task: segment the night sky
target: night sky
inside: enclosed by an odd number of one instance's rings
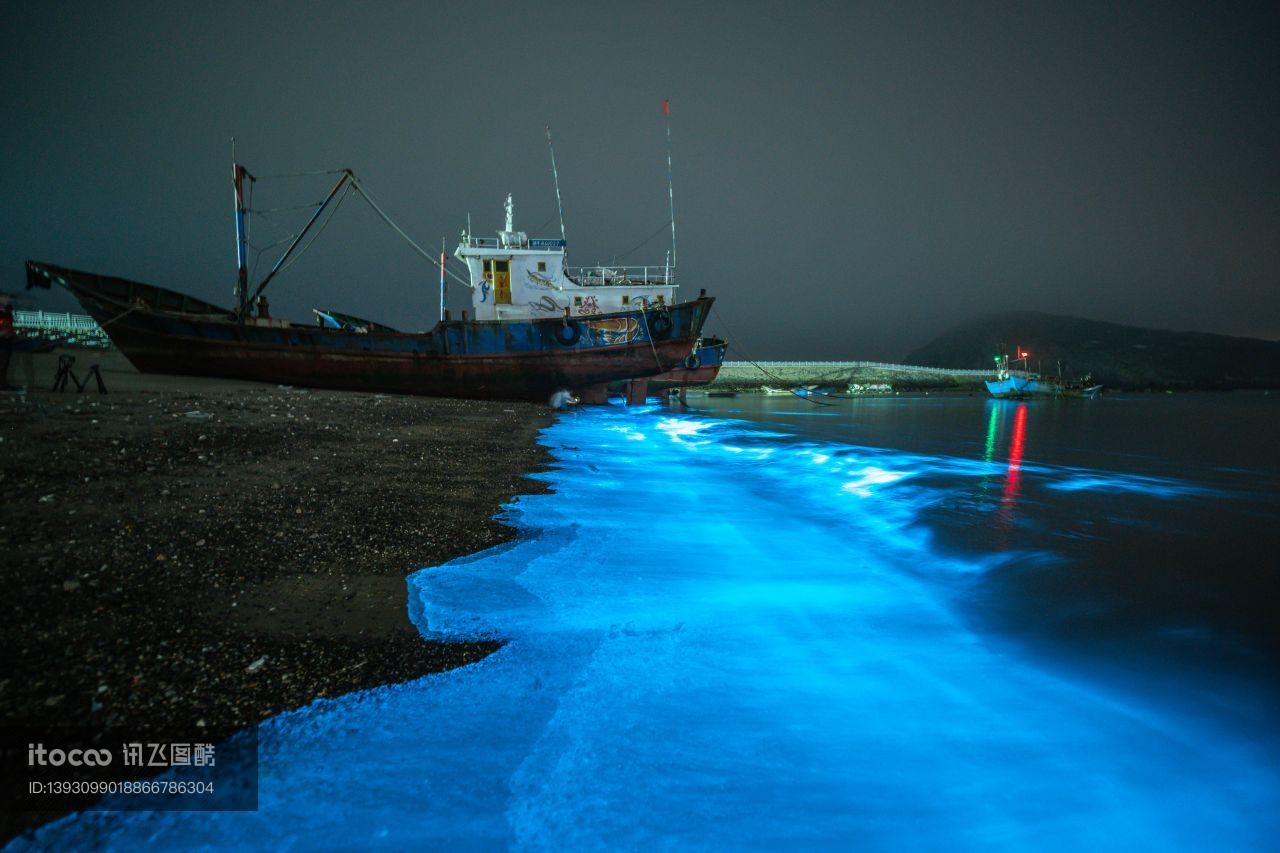
[[[504,196],[514,193],[517,227],[537,236],[559,236],[544,126],[554,131],[571,263],[661,263],[669,247],[663,98],[671,100],[679,270],[688,297],[704,286],[720,300],[707,330],[730,337],[731,357],[897,359],[957,321],[1006,309],[1030,309],[1140,325],[1280,339],[1280,15],[1275,4],[715,3],[312,3],[25,3],[8,5],[0,41],[0,271],[0,289],[19,293],[27,257],[147,281],[229,305],[235,270],[230,138],[242,163],[259,175],[350,166],[390,214],[424,246],[453,250],[469,212],[478,235],[500,229]],[[274,314],[304,319],[319,305],[418,330],[434,323],[438,274],[352,197],[312,250],[269,288]],[[304,204],[324,197],[327,178],[260,182],[254,199],[262,208]],[[258,242],[287,236],[305,211],[258,221]],[[66,310],[70,298],[40,295],[30,305]],[[466,290],[454,287],[455,312],[470,301]]]

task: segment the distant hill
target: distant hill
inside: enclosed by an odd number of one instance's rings
[[[958,368],[990,368],[994,356],[1020,347],[1031,354],[1030,369],[1056,375],[1060,361],[1064,377],[1073,378],[1092,373],[1093,380],[1114,388],[1212,389],[1280,387],[1280,342],[1208,334],[1151,329],[1033,312],[1011,312],[984,318],[957,326],[905,357],[908,364]]]

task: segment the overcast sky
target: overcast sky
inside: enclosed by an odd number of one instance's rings
[[[554,133],[571,262],[661,263],[669,247],[663,98],[671,100],[679,274],[689,297],[705,286],[719,301],[708,330],[728,336],[738,358],[899,358],[957,320],[1012,307],[1150,326],[1280,339],[1280,32],[1276,4],[789,3],[277,3],[21,3],[8,8],[0,42],[0,288],[23,288],[22,260],[32,258],[159,284],[229,305],[235,272],[230,138],[242,163],[259,175],[350,166],[410,235],[437,250],[445,237],[451,253],[469,212],[479,235],[501,228],[504,195],[514,193],[517,228],[559,236],[544,126]],[[274,314],[304,318],[321,305],[417,330],[434,322],[436,273],[352,198],[307,256],[270,286]],[[324,179],[260,182],[254,200],[263,208],[322,199]],[[278,214],[274,226],[283,237],[297,221]],[[455,311],[469,299],[456,287]]]

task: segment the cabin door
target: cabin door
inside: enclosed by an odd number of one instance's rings
[[[495,300],[495,304],[502,305],[510,305],[512,302],[510,276],[510,260],[493,260],[493,284]]]
[[[511,305],[510,269],[510,260],[500,260],[488,259],[483,262],[483,276],[494,295],[494,304]]]

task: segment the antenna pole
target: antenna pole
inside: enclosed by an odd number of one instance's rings
[[[662,105],[662,111],[666,121],[668,176],[669,204],[671,227],[671,264],[673,272],[676,265],[676,226],[674,212],[673,179],[672,170],[672,152],[670,114],[670,102],[667,98]]]
[[[445,239],[442,237],[442,243],[440,259],[440,282],[439,318],[442,323],[444,319],[446,297],[446,258]]]
[[[565,239],[565,228],[561,195],[558,180],[558,174],[552,141],[551,132],[548,124],[546,127],[546,134],[550,155],[557,201],[557,206],[559,217],[561,236],[563,242]]]

